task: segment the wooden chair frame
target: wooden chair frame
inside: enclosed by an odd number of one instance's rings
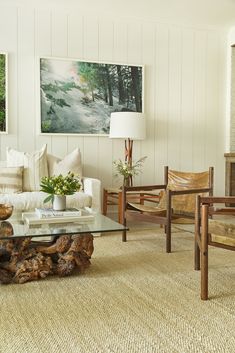
[[[122,194],[122,224],[126,226],[127,222],[127,217],[130,219],[136,219],[144,221],[152,222],[158,224],[163,225],[165,229],[166,239],[166,252],[169,253],[171,252],[171,227],[172,219],[174,216],[172,210],[172,198],[177,195],[193,194],[204,193],[208,193],[211,197],[213,194],[213,167],[209,167],[209,184],[208,188],[181,190],[173,190],[167,189],[168,181],[168,168],[166,165],[164,168],[164,184],[160,185],[141,186],[127,187],[123,187]],[[152,191],[155,190],[165,190],[166,194],[166,210],[161,214],[155,215],[147,213],[141,212],[137,212],[138,216],[129,212],[129,216],[127,211],[132,209],[128,205],[127,194],[129,191],[133,191],[138,192],[138,190]],[[126,243],[126,231],[123,231],[122,236],[122,241]],[[186,216],[181,216],[182,219]]]
[[[107,212],[108,206],[113,205],[117,205],[118,207],[118,222],[122,224],[122,188],[104,188],[103,191],[103,215],[107,215]],[[135,203],[144,204],[145,201],[152,202],[156,203],[159,199],[159,195],[157,194],[140,190],[137,192],[127,192],[127,197],[128,201],[135,202]]]
[[[195,220],[195,249],[194,266],[195,270],[201,270],[201,300],[208,300],[208,258],[209,254],[208,249],[209,246],[213,246],[229,250],[235,250],[235,246],[226,245],[222,243],[213,242],[211,239],[211,236],[209,232],[209,219],[214,217],[212,215],[228,215],[235,216],[235,207],[224,207],[222,208],[214,207],[214,204],[227,204],[225,205],[235,204],[235,197],[230,196],[224,197],[201,197],[199,194],[196,201]],[[223,223],[223,219],[219,222]]]

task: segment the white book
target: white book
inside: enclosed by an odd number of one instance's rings
[[[81,223],[94,221],[94,214],[89,213],[85,211],[79,216],[61,217],[57,217],[39,218],[37,214],[34,212],[28,212],[22,213],[22,219],[26,224],[31,225],[36,225],[51,224],[56,223],[54,224],[71,223]]]
[[[56,211],[51,208],[35,208],[35,212],[37,216],[41,219],[41,218],[60,217],[76,217],[81,216],[81,210],[76,208],[67,208],[66,210],[62,211]]]

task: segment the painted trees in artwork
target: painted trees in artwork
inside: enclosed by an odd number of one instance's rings
[[[103,99],[110,106],[114,106],[114,99],[117,98],[119,104],[123,106],[123,111],[124,109],[140,112],[142,111],[142,71],[140,67],[134,66],[89,63],[85,62],[77,62],[78,74],[79,74],[83,83],[86,88],[82,90],[86,95],[90,94],[93,102],[96,99]]]
[[[6,75],[5,64],[6,66],[5,56],[4,54],[0,54],[0,131],[5,131],[6,129]]]
[[[42,132],[47,132],[86,133],[90,134],[97,133],[108,133],[109,129],[109,121],[111,112],[116,111],[142,111],[142,67],[134,66],[112,64],[83,62],[73,61],[65,61],[53,59],[41,59],[41,106]]]

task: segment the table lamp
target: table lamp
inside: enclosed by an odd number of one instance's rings
[[[110,130],[109,137],[114,138],[125,139],[125,160],[130,167],[132,164],[133,140],[140,140],[144,139],[146,135],[145,118],[142,113],[134,112],[115,112],[111,114],[110,125]],[[130,177],[131,184],[132,186],[132,177]]]

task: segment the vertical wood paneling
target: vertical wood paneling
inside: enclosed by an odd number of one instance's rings
[[[127,32],[128,38],[128,43],[127,47],[128,51],[128,64],[132,64],[141,65],[142,63],[142,25],[138,23],[129,23],[128,28],[128,34]],[[133,144],[133,162],[137,161],[141,157],[141,143],[143,142],[135,140]],[[140,175],[134,178],[134,184],[136,185],[140,185]],[[144,101],[143,102],[143,109],[144,107]],[[144,95],[143,98],[144,99]]]
[[[205,138],[205,165],[211,164],[215,166],[216,162],[216,132],[218,116],[218,101],[219,97],[218,80],[218,69],[219,71],[218,62],[218,37],[213,33],[208,33],[207,41],[207,54],[206,87],[206,115]],[[214,73],[217,72],[217,75]]]
[[[147,155],[143,173],[134,183],[146,184],[163,181],[163,166],[168,164],[171,168],[196,171],[204,169],[211,165],[215,166],[216,188],[222,192],[221,182],[224,178],[224,115],[223,104],[225,99],[223,93],[224,63],[225,48],[222,44],[224,40],[218,31],[201,30],[165,24],[150,24],[144,21],[128,21],[111,18],[92,17],[75,11],[65,12],[55,10],[32,10],[0,7],[0,50],[9,52],[9,135],[0,135],[1,158],[5,158],[5,149],[7,145],[27,151],[42,147],[43,142],[48,144],[48,151],[60,157],[64,156],[78,146],[81,150],[84,166],[83,175],[100,178],[104,186],[119,185],[123,180],[113,180],[113,160],[120,158],[124,160],[124,140],[112,140],[107,137],[87,136],[58,136],[38,135],[37,126],[39,119],[39,71],[38,58],[47,56],[76,58],[85,60],[137,64],[143,64],[145,68],[144,104],[147,121],[147,140],[134,142],[134,159]]]
[[[6,147],[10,146],[17,149],[18,143],[18,89],[17,66],[17,9],[7,8],[1,8],[0,15],[0,51],[8,53],[8,134],[6,135],[4,134],[0,135],[0,158],[5,160],[6,156]]]
[[[50,57],[52,55],[51,32],[51,11],[42,10],[40,11],[36,11],[35,16],[35,98],[36,96],[35,103],[35,119],[36,141],[36,148],[39,149],[45,144],[47,144],[47,150],[50,154],[52,151],[51,142],[52,144],[52,136],[48,135],[39,135],[40,129],[40,58],[46,57]]]
[[[84,47],[83,38],[83,17],[77,14],[78,13],[68,14],[68,57],[73,57],[78,59],[82,59],[84,55],[84,50],[83,45]]]
[[[146,139],[141,143],[140,150],[140,157],[148,156],[143,165],[143,172],[140,176],[140,184],[154,184],[155,182],[154,167],[155,155],[154,122],[154,114],[155,104],[154,100],[155,92],[155,65],[154,67],[155,59],[155,25],[147,25],[143,27],[143,31],[142,35],[143,39],[142,61],[144,64],[144,90],[146,93],[144,96],[145,101],[144,103],[145,107],[146,127]]]
[[[97,178],[99,173],[98,170],[98,157],[99,145],[99,141],[97,137],[91,137],[93,136],[84,138],[84,149],[83,164],[83,168],[84,176],[88,176],[92,177]],[[105,156],[102,157],[105,158]]]
[[[114,25],[114,40],[113,49],[114,47],[113,56],[113,62],[127,63],[127,48],[128,44],[127,37],[127,24],[122,22],[115,22]],[[112,161],[114,161],[118,159],[124,160],[124,140],[120,139],[113,139],[112,142]],[[118,186],[122,185],[122,181],[121,177],[119,178],[115,177],[115,170],[113,166],[112,167],[112,186]]]
[[[68,140],[66,136],[54,135],[53,137],[52,135],[51,152],[52,154],[57,156],[58,157],[64,157],[68,152]]]
[[[97,61],[99,56],[99,47],[98,42],[99,32],[98,21],[97,17],[85,17],[84,20],[83,34],[84,42],[84,57],[88,60],[93,61],[91,60]]]
[[[93,60],[97,62],[99,58],[99,35],[98,19],[95,17],[85,17],[84,20],[84,30],[83,34],[84,42],[84,57],[88,60]],[[95,135],[91,137],[84,137],[84,159],[83,157],[84,165],[84,175],[94,177],[98,177],[98,161],[99,139]]]
[[[98,175],[99,179],[103,179],[102,180],[103,187],[107,187],[112,185],[112,163],[113,159],[112,154],[112,142],[110,138],[108,137],[99,137],[98,149]]]
[[[163,166],[168,164],[168,123],[169,113],[168,109],[169,99],[169,32],[167,27],[163,25],[157,25],[156,33],[155,48],[156,53],[155,54],[156,59],[155,64],[156,68],[155,73],[155,84],[156,88],[155,93],[155,105],[156,109],[155,122],[155,174],[155,178],[157,182],[163,182]]]
[[[105,137],[99,137],[99,141],[98,148],[99,146],[98,157],[98,169],[99,171],[98,176],[102,181],[103,187],[107,187],[112,185],[112,140],[107,136]],[[99,25],[99,61],[104,62],[112,62],[113,58],[113,22],[106,20],[101,20],[100,18]]]
[[[225,165],[224,152],[226,152],[226,138],[227,124],[226,119],[222,119],[223,115],[226,110],[226,104],[227,106],[226,97],[227,89],[226,85],[227,83],[226,76],[227,72],[226,67],[226,56],[222,54],[226,51],[227,47],[227,36],[223,32],[218,38],[218,46],[217,50],[218,54],[218,92],[218,101],[217,120],[216,127],[217,125],[216,138],[216,162],[215,181],[216,193],[219,195],[223,195],[225,186]]]
[[[52,48],[51,53],[52,51],[52,56],[58,57],[62,57],[66,58],[68,54],[68,15],[63,12],[58,11],[52,13],[51,20],[51,36],[52,40],[51,42]],[[64,156],[68,151],[68,136],[52,136],[51,150],[53,154]]]
[[[203,170],[207,167],[205,161],[205,137],[206,115],[205,107],[206,97],[206,66],[207,44],[207,33],[203,31],[199,31],[195,33],[195,64],[194,87],[194,110],[193,133],[193,171]]]
[[[82,60],[84,56],[83,27],[83,17],[77,13],[76,12],[71,14],[71,12],[68,16],[68,57],[74,57],[74,58]],[[81,151],[82,159],[83,161],[84,153],[84,138],[85,137],[77,135],[79,136],[68,136],[67,146],[68,150],[68,152],[72,152],[75,148],[79,147],[80,151]]]
[[[221,190],[221,185],[222,183],[224,188],[224,165],[220,167],[217,163],[219,155],[221,156],[221,162],[225,163],[223,156],[224,150],[219,150],[217,130],[220,124],[219,120],[221,119],[220,110],[220,96],[222,93],[221,87],[222,87],[221,75],[222,69],[219,64],[220,64],[219,45],[218,36],[213,33],[208,32],[208,38],[207,59],[206,92],[206,114],[205,139],[205,160],[206,164],[210,164],[214,166],[215,170],[215,186]],[[222,139],[223,135],[223,129],[220,133]],[[212,56],[215,60],[211,61]],[[223,172],[221,176],[221,171]],[[214,73],[217,72],[217,75]]]
[[[23,117],[24,124],[19,123],[18,130],[18,136],[19,140],[18,147],[21,151],[31,151],[35,149],[35,121],[34,117],[35,111],[35,92],[31,90],[35,85],[35,61],[31,59],[34,57],[34,10],[18,10],[18,90],[18,109],[19,117]]]
[[[39,10],[35,12],[35,55],[41,56],[41,57],[45,56],[49,56],[52,54],[51,33],[51,12],[47,10]]]
[[[65,57],[67,57],[68,53],[68,18],[67,14],[63,12],[55,11],[56,12],[52,12],[51,19],[51,41],[52,49],[51,47],[52,56]]]
[[[127,59],[129,64],[134,64],[138,65],[141,63],[142,57],[142,24],[136,23],[129,23],[128,26],[128,31],[127,35],[128,35],[127,55]]]
[[[112,62],[113,60],[113,37],[114,31],[113,26],[113,22],[109,20],[100,19],[99,22],[99,60],[105,62]]]
[[[182,90],[181,92],[182,84],[182,31],[177,27],[171,27],[169,33],[169,103],[168,138],[168,164],[171,169],[178,170],[180,169],[180,145],[181,123],[181,106]]]
[[[114,62],[127,63],[127,57],[128,53],[127,48],[128,43],[127,38],[127,31],[128,33],[127,27],[127,23],[118,21],[114,21],[114,35],[113,54],[113,58]]]
[[[192,149],[193,124],[194,116],[194,35],[193,31],[189,30],[185,31],[185,29],[182,33],[182,83],[181,116],[180,139],[180,169],[184,171],[192,171],[192,158],[193,154]]]

